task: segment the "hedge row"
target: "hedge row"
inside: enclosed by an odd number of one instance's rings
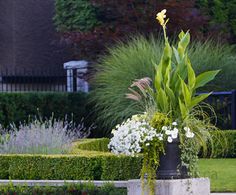
[[[74,180],[126,180],[139,178],[142,161],[142,156],[135,157],[125,156],[116,156],[106,150],[109,139],[105,138],[103,139],[94,139],[75,142],[72,148],[70,155],[16,155],[0,155],[0,179],[45,179]],[[223,147],[217,141],[219,137],[215,135],[214,142],[217,144],[215,149],[217,152],[214,157],[218,158],[223,157],[236,157],[236,130],[226,130],[228,131],[223,131],[224,137],[227,141],[228,145],[228,153],[226,154]]]
[[[0,186],[0,194],[4,195],[5,194],[10,195],[8,194],[21,195],[36,195],[43,194],[68,195],[72,194],[81,195],[89,194],[90,195],[123,195],[127,194],[127,189],[117,188],[113,187],[115,186],[111,184],[105,184],[105,185],[101,187],[97,187],[92,183],[88,183],[86,184],[69,184],[71,185],[66,184],[63,186],[52,187],[48,186],[36,186],[32,187],[22,186],[14,186],[11,184],[4,186]]]
[[[222,130],[220,131],[212,131],[211,133],[212,135],[214,148],[213,149],[213,158],[225,158],[223,157],[230,158],[235,158],[236,156],[236,130]],[[73,153],[76,153],[77,150],[98,151],[108,152],[109,151],[107,145],[108,147],[109,139],[107,138],[103,138],[101,139],[86,139],[82,142],[77,142],[74,144]],[[209,143],[208,142],[208,146],[209,150],[211,148],[211,144]],[[210,152],[209,154],[208,158],[209,156],[210,158]]]
[[[29,115],[34,116],[39,114],[43,117],[50,117],[54,113],[55,118],[64,118],[67,114],[69,118],[73,113],[73,118],[76,122],[80,122],[81,118],[86,117],[88,118],[89,114],[89,109],[87,106],[88,95],[83,93],[42,93],[39,92],[35,93],[0,93],[0,124],[4,126],[4,127],[8,127],[10,123],[17,123],[28,120]]]
[[[214,158],[225,158],[223,157],[231,158],[235,158],[236,156],[236,130],[223,130],[219,132],[211,132],[213,135],[214,151],[215,151],[213,155]]]
[[[89,151],[83,150],[77,148],[71,151],[77,154],[65,155],[0,155],[0,179],[48,179],[71,180],[123,180],[139,178],[140,171],[142,158],[140,157],[118,156],[112,154],[108,152]]]
[[[79,149],[81,150],[94,151],[109,152],[108,145],[110,140],[107,138],[102,138],[98,139],[85,139],[81,142],[75,142],[74,145],[73,149],[75,150]]]

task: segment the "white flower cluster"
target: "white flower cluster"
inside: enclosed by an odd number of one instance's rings
[[[163,140],[163,135],[156,132],[156,129],[152,128],[146,121],[144,115],[135,115],[130,119],[129,119],[120,125],[117,126],[112,132],[113,136],[108,146],[111,150],[112,152],[116,154],[120,154],[133,155],[137,153],[140,153],[143,145],[149,146],[151,141],[155,138],[155,137],[160,139],[158,140]]]
[[[187,138],[193,138],[194,137],[194,133],[191,131],[189,127],[184,127],[185,134]]]
[[[110,142],[108,145],[108,149],[109,147],[113,153],[118,154],[133,155],[141,152],[143,146],[149,146],[151,141],[155,138],[159,139],[160,141],[165,140],[170,143],[174,141],[172,140],[178,138],[179,130],[177,127],[178,126],[177,122],[173,122],[171,125],[162,127],[161,132],[157,132],[157,130],[150,126],[146,119],[145,115],[135,115],[130,119],[129,119],[121,124],[122,125],[117,125],[115,129],[111,131],[113,135]],[[184,127],[185,136],[188,138],[193,138],[195,134],[191,131],[189,127]]]
[[[162,129],[163,133],[167,135],[167,140],[170,144],[173,140],[174,138],[175,140],[178,136],[179,131],[177,127],[177,122],[173,122],[171,126],[163,126]]]
[[[177,122],[173,122],[172,125],[168,126],[164,126],[163,125],[162,130],[165,135],[167,135],[167,140],[170,144],[173,140],[174,138],[175,140],[178,136],[179,131],[177,127],[178,123],[177,125]],[[194,137],[194,133],[191,131],[189,127],[184,127],[185,135],[188,138],[192,138]]]

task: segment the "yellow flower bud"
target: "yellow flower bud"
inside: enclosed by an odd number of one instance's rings
[[[156,19],[159,21],[160,25],[164,26],[165,24],[165,20],[164,20],[166,17],[165,13],[166,15],[166,9],[164,9],[160,12],[158,14],[157,12]]]

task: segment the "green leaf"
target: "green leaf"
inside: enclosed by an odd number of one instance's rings
[[[162,67],[162,75],[165,75],[166,69],[167,67],[171,65],[172,51],[171,47],[170,47],[169,43],[166,43],[165,46],[161,61],[159,65],[163,66]]]
[[[185,34],[183,31],[183,29],[179,34],[178,36],[180,40],[183,39],[183,38]]]
[[[172,105],[171,108],[174,109],[178,103],[178,99],[176,98],[174,93],[167,85],[165,89],[165,90],[168,97],[169,97],[170,103]]]
[[[208,94],[201,94],[197,96],[192,99],[190,107],[192,108],[198,104],[212,94],[210,93],[206,93]]]
[[[159,66],[156,66],[156,72],[154,80],[154,84],[156,91],[159,91],[161,89],[162,77],[162,68],[161,70],[162,66],[161,65],[157,65]]]
[[[180,62],[180,57],[178,52],[176,48],[174,46],[173,48],[173,52],[176,60],[179,65]]]
[[[162,112],[167,113],[168,111],[169,106],[168,99],[163,89],[161,89],[158,91],[157,98],[157,103],[158,103],[160,108]]]
[[[196,81],[196,83],[194,89],[196,89],[200,87],[202,87],[209,82],[214,79],[216,75],[220,72],[220,70],[216,70],[214,71],[208,71],[201,74],[197,76]]]
[[[182,119],[185,119],[188,113],[188,112],[185,105],[184,105],[180,99],[179,100],[179,106],[181,113]]]
[[[184,97],[185,104],[188,108],[191,104],[191,96],[192,96],[188,88],[188,87],[185,82],[181,79],[181,85],[183,97]]]
[[[195,86],[196,78],[195,73],[192,67],[190,60],[188,59],[187,65],[188,75],[188,85],[191,91],[192,90],[193,90]]]
[[[181,59],[182,58],[184,57],[184,53],[190,41],[190,36],[189,32],[184,33],[182,30],[180,34],[179,33],[179,38],[180,40],[178,44],[178,51]]]

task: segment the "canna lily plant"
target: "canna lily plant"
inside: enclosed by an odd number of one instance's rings
[[[181,31],[178,37],[179,39],[177,47],[171,46],[166,35],[166,26],[169,20],[170,19],[166,19],[166,11],[165,9],[157,14],[156,18],[160,25],[162,26],[164,35],[165,45],[161,59],[159,63],[154,63],[155,69],[155,76],[151,86],[151,78],[143,78],[134,82],[129,89],[132,92],[127,94],[127,98],[140,101],[144,96],[146,108],[155,107],[154,112],[164,113],[172,120],[187,126],[191,126],[191,129],[196,133],[198,140],[204,147],[204,151],[207,150],[205,142],[210,137],[209,133],[197,127],[195,123],[201,123],[194,114],[198,113],[197,109],[200,103],[209,96],[213,92],[197,95],[196,93],[197,89],[205,85],[212,80],[213,80],[220,70],[216,70],[204,72],[198,75],[196,75],[192,67],[192,65],[187,52],[187,48],[190,42],[190,33]],[[135,90],[134,87],[138,88],[140,93]],[[194,124],[190,124],[194,121]]]
[[[198,88],[202,87],[215,78],[219,70],[209,71],[196,75],[193,69],[187,52],[187,48],[190,42],[190,33],[181,31],[178,37],[179,38],[177,47],[170,45],[166,32],[166,26],[169,20],[166,17],[166,11],[165,9],[157,14],[156,18],[163,29],[165,44],[162,56],[159,63],[154,63],[155,71],[155,75],[153,81],[147,77],[134,81],[129,89],[130,93],[126,94],[128,98],[144,103],[144,115],[136,115],[116,127],[113,131],[113,137],[110,142],[109,147],[114,153],[119,154],[133,155],[136,153],[142,153],[143,157],[143,166],[141,172],[141,178],[143,182],[146,175],[148,184],[150,189],[150,194],[154,194],[154,185],[156,177],[156,172],[160,164],[160,156],[166,153],[165,149],[167,144],[173,142],[173,140],[178,140],[180,150],[181,166],[186,166],[188,173],[188,177],[193,177],[197,176],[197,156],[201,145],[203,149],[203,153],[208,153],[207,142],[211,141],[211,135],[208,130],[214,128],[210,123],[200,105],[201,102],[208,97],[211,93],[197,95],[196,92]]]

